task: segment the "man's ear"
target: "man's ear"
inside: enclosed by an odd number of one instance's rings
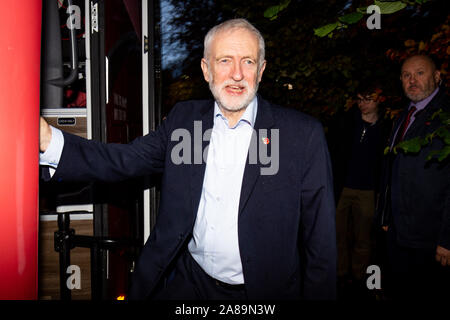
[[[209,83],[210,80],[209,77],[208,63],[206,59],[204,58],[202,58],[201,61],[201,67],[205,81]]]
[[[439,70],[436,70],[434,73],[434,77],[435,83],[439,85],[441,78],[440,76],[441,74]]]
[[[259,71],[258,82],[261,82],[263,73],[265,69],[266,65],[266,60],[264,60],[261,66]]]

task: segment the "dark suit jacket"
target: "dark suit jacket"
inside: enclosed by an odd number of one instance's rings
[[[390,230],[394,232],[398,243],[403,246],[415,248],[436,248],[437,244],[450,250],[450,172],[449,157],[440,163],[436,159],[426,160],[431,151],[442,149],[445,143],[436,136],[429,145],[425,146],[417,153],[410,153],[406,154],[401,151],[390,159],[386,158],[384,180],[384,186],[391,184],[391,201],[387,198],[388,203],[385,203],[385,199],[381,198],[378,207],[380,217],[384,220],[383,225],[391,225]],[[418,114],[405,135],[404,140],[408,140],[417,137],[424,137],[443,125],[439,118],[431,119],[433,114],[441,108],[445,112],[449,112],[450,103],[449,98],[445,93],[445,88],[441,88],[437,94],[423,110]],[[392,141],[394,133],[406,117],[408,111],[406,107],[396,122],[390,140]],[[389,179],[389,169],[391,165],[393,178]],[[386,209],[387,215],[383,216],[383,209]]]
[[[238,229],[240,251],[246,287],[249,299],[290,299],[294,298],[323,299],[334,299],[336,292],[335,274],[336,270],[335,217],[331,170],[327,147],[322,128],[318,121],[302,113],[273,105],[258,97],[258,110],[254,129],[268,129],[270,139],[270,129],[279,129],[279,172],[274,175],[260,175],[261,163],[245,165],[239,208]],[[171,159],[172,148],[180,142],[171,140],[171,134],[175,129],[184,128],[194,135],[194,121],[201,121],[202,133],[213,126],[213,100],[207,101],[190,101],[177,104],[157,130],[126,145],[100,143],[64,133],[65,143],[60,163],[52,179],[57,181],[96,180],[114,181],[154,173],[163,173],[162,179],[160,208],[156,223],[138,261],[129,298],[134,299],[144,299],[149,297],[163,277],[169,265],[176,259],[191,237],[199,203],[206,164],[174,164]],[[199,150],[192,146],[192,156]],[[203,149],[209,143],[203,142]]]

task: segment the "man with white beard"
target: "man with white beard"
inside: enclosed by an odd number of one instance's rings
[[[155,173],[163,173],[160,206],[157,222],[139,258],[128,299],[171,299],[180,300],[209,299],[234,300],[257,299],[336,299],[336,247],[334,202],[330,161],[322,127],[318,121],[302,113],[274,105],[255,95],[266,65],[263,39],[259,31],[245,19],[232,19],[212,28],[205,37],[205,50],[201,67],[215,100],[189,101],[177,104],[157,130],[126,145],[106,144],[86,140],[54,129],[41,120],[41,164],[56,169],[52,177],[54,181],[95,180],[115,181]],[[179,141],[173,135],[180,130],[195,135],[200,122],[202,137],[211,136],[196,146],[196,139],[188,139],[192,146],[183,157],[186,161],[174,161],[172,151]],[[266,173],[267,161],[262,161],[262,150],[269,150],[279,166],[274,172]],[[190,160],[199,154],[207,154],[206,160],[199,164]],[[49,170],[44,170],[46,178],[50,180]],[[255,154],[260,158],[252,161]]]

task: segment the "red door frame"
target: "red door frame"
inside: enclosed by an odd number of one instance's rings
[[[15,0],[1,0],[0,5],[0,144],[2,152],[0,156],[0,165],[2,172],[0,176],[0,299],[9,299],[20,300],[37,299],[38,245],[38,228],[39,214],[38,209],[39,105],[41,34],[42,0],[19,1]]]

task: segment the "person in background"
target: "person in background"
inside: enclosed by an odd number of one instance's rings
[[[337,204],[336,217],[338,260],[337,272],[338,276],[338,299],[369,297],[366,286],[366,270],[372,257],[375,242],[373,228],[374,224],[375,202],[379,187],[379,181],[384,147],[385,147],[391,126],[390,122],[384,116],[380,103],[383,98],[381,94],[382,90],[380,85],[372,79],[368,79],[360,84],[355,99],[358,105],[348,111],[338,115],[336,121],[330,127],[328,138],[333,168],[335,195]]]
[[[444,142],[438,137],[433,138],[431,142],[421,148],[419,152],[407,153],[399,151],[395,154],[393,149],[398,143],[420,137],[424,137],[443,125],[439,117],[432,117],[438,111],[448,113],[450,104],[449,98],[441,81],[439,72],[434,61],[427,55],[415,55],[406,59],[401,66],[400,78],[404,93],[409,101],[395,123],[389,142],[391,151],[384,167],[382,195],[377,212],[382,227],[387,233],[388,278],[387,289],[388,299],[421,299],[438,299],[446,302],[450,300],[450,156],[440,162],[436,158],[426,159],[432,151],[444,148]]]

